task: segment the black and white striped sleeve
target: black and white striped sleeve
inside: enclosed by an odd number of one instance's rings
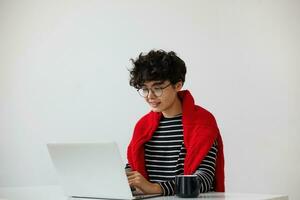
[[[200,183],[200,191],[201,193],[208,192],[212,190],[213,190],[213,185],[215,173],[215,167],[217,151],[217,142],[214,142],[213,146],[212,147],[206,156],[203,160],[194,174],[198,176]],[[174,195],[175,193],[175,180],[171,180],[171,181],[160,182],[158,183],[161,187],[163,191],[163,195],[166,196]]]
[[[130,167],[129,163],[126,163],[125,168],[125,170],[131,170],[131,165]]]
[[[208,153],[199,166],[195,173],[198,177],[200,182],[200,193],[203,193],[211,191],[214,189],[213,186],[215,174],[215,169],[217,153],[218,149],[217,148],[217,143],[216,140]]]
[[[174,195],[175,193],[175,180],[171,180],[171,181],[158,182],[158,183],[162,189],[163,193],[163,196],[167,196]]]

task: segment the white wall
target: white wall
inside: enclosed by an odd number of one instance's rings
[[[298,188],[300,184],[299,135],[300,128],[299,103],[299,64],[300,6],[299,1],[263,1],[259,0],[239,1],[153,1],[103,1],[89,0],[39,1],[29,0],[23,1],[1,0],[0,5],[0,178],[0,186],[12,186],[57,184],[57,178],[50,162],[45,145],[49,142],[94,141],[115,140],[119,143],[125,160],[126,146],[130,138],[135,121],[149,109],[133,88],[129,88],[127,68],[131,67],[129,59],[134,58],[142,51],[147,51],[154,48],[158,49],[173,50],[187,63],[188,71],[185,87],[192,92],[197,103],[211,111],[216,117],[224,139],[226,159],[226,183],[228,192],[286,193],[290,195],[290,199],[299,199]]]

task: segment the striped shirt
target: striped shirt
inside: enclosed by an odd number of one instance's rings
[[[186,153],[186,149],[184,145],[183,134],[182,115],[170,118],[166,118],[162,117],[158,127],[149,141],[145,143],[145,161],[146,169],[148,173],[150,181],[157,183],[161,186],[164,195],[174,195],[175,181],[175,176],[178,175],[183,174],[184,165],[184,161]],[[199,179],[200,183],[200,192],[206,192],[214,190],[213,186],[215,174],[215,166],[217,151],[217,143],[215,142],[210,150],[202,162],[199,166],[195,173]]]

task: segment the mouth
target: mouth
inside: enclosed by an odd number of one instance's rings
[[[153,108],[157,108],[160,104],[160,102],[149,102],[149,105]]]

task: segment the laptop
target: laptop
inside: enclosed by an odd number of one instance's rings
[[[125,165],[122,161],[117,144],[113,142],[109,142],[107,143],[57,143],[47,144],[49,154],[58,175],[60,183],[66,195],[72,198],[77,199],[141,199],[159,196],[159,194],[149,195],[133,194],[128,183],[128,182],[124,167]]]

